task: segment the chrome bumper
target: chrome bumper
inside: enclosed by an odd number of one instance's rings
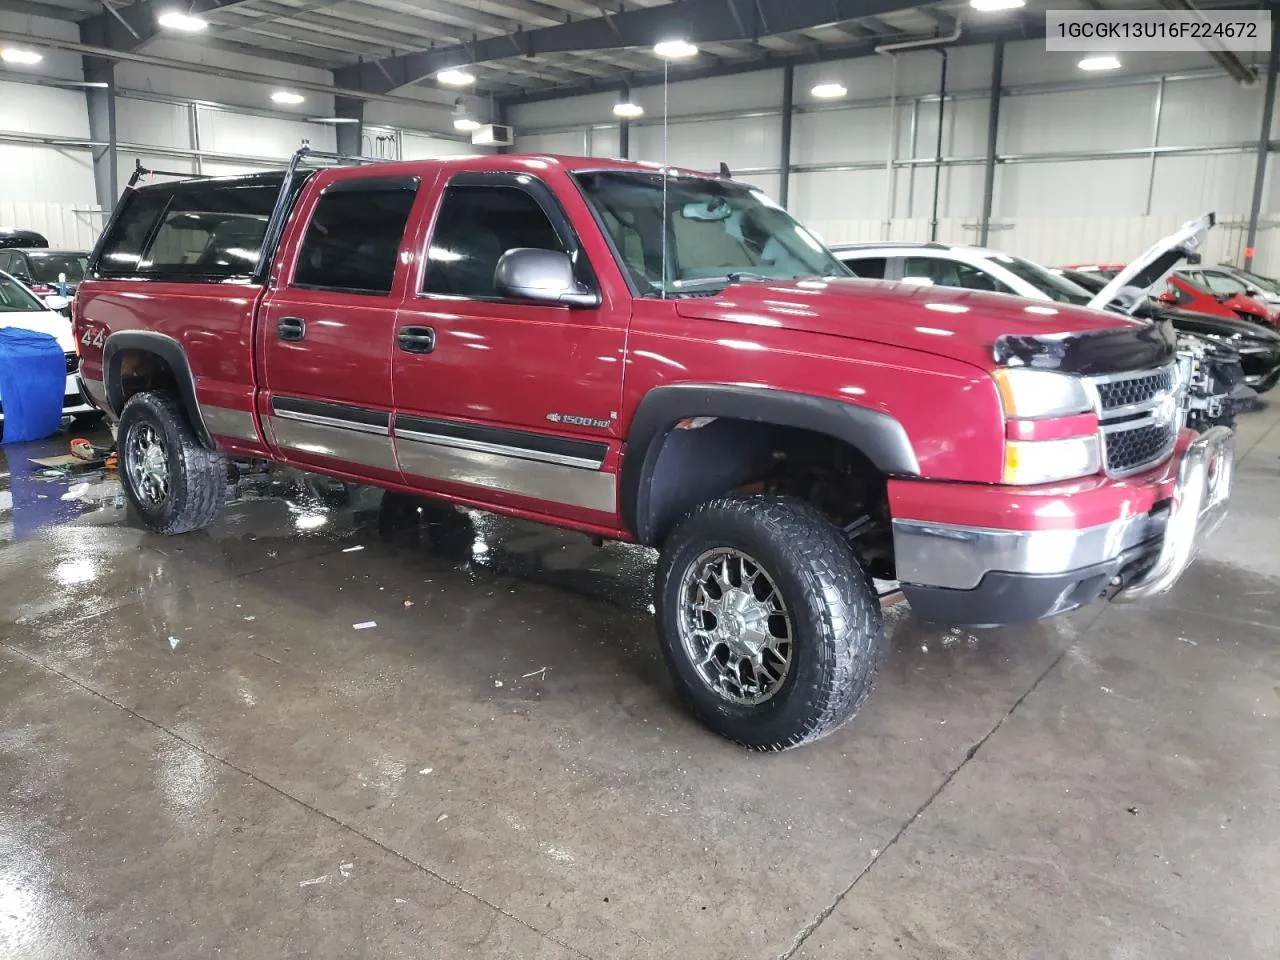
[[[1134,602],[1165,592],[1173,586],[1194,558],[1201,542],[1215,531],[1226,515],[1234,474],[1234,433],[1226,427],[1215,427],[1198,437],[1186,450],[1181,461],[1169,515],[1159,553],[1151,567],[1117,592],[1112,599],[1119,602]]]

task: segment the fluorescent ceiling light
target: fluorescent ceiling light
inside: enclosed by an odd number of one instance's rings
[[[351,124],[360,122],[359,119],[346,117],[309,117],[306,122],[324,124]]]
[[[288,105],[295,105],[303,103],[306,100],[304,96],[296,92],[284,90],[279,90],[271,93],[271,100],[277,104]]]
[[[476,83],[476,75],[464,69],[446,69],[437,73],[435,79],[444,86],[457,87],[467,86]]]
[[[687,59],[697,55],[698,49],[696,45],[682,39],[675,39],[659,42],[654,46],[653,51],[656,56],[669,60]]]
[[[0,52],[0,58],[5,62],[22,65],[33,65],[43,60],[43,55],[35,51],[15,48],[2,48]]]
[[[1078,63],[1078,68],[1087,71],[1102,71],[1118,69],[1122,66],[1119,59],[1111,55],[1096,55],[1083,58]]]
[[[642,106],[628,100],[629,101],[620,101],[613,106],[613,114],[618,117],[624,119],[632,119],[640,117],[644,114],[644,110]]]
[[[201,17],[175,10],[170,10],[162,13],[157,17],[157,22],[160,26],[174,30],[193,33],[202,31],[207,28],[208,22]]]
[[[837,82],[816,84],[811,90],[811,94],[815,97],[821,99],[835,99],[843,97],[848,93],[847,88],[843,85]]]
[[[460,116],[453,119],[453,125],[456,130],[462,132],[471,132],[479,129],[482,125],[480,122],[472,118],[464,116]]]
[[[970,0],[970,5],[972,9],[983,12],[992,12],[1020,8],[1025,6],[1025,0]]]

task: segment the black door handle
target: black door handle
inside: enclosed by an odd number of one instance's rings
[[[280,340],[289,341],[300,341],[305,337],[306,321],[295,317],[283,317],[278,320],[277,327],[277,335]]]
[[[397,337],[399,349],[406,352],[425,354],[433,352],[436,344],[435,332],[433,328],[420,326],[407,326],[399,329]]]

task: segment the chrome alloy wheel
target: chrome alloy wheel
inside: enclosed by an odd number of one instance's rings
[[[169,497],[170,487],[169,458],[165,447],[155,427],[148,423],[140,423],[130,432],[125,452],[126,466],[135,494],[144,505],[154,508],[164,504]]]
[[[724,699],[735,704],[753,706],[769,700],[780,689],[790,669],[793,657],[793,626],[778,587],[757,561],[737,549],[722,547],[703,552],[685,571],[680,586],[679,635],[685,652],[703,683]]]

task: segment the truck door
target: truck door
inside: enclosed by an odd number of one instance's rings
[[[415,294],[408,297],[398,317],[393,364],[396,405],[395,438],[400,465],[409,483],[448,494],[611,525],[616,512],[616,466],[625,341],[630,304],[605,292],[599,307],[583,308],[523,302],[502,297],[494,288],[494,271],[501,254],[513,248],[551,248],[571,255],[580,281],[592,286],[598,282],[568,215],[546,183],[526,173],[461,172],[445,184],[433,219],[426,218],[421,249],[427,251]]]
[[[342,176],[325,186],[299,214],[306,226],[293,234],[302,238],[281,246],[287,251],[274,287],[265,300],[258,323],[261,391],[257,402],[271,441],[283,460],[325,471],[399,482],[400,478],[389,431],[393,405],[391,368],[397,305],[404,295],[409,270],[399,251],[420,184],[416,176]]]

